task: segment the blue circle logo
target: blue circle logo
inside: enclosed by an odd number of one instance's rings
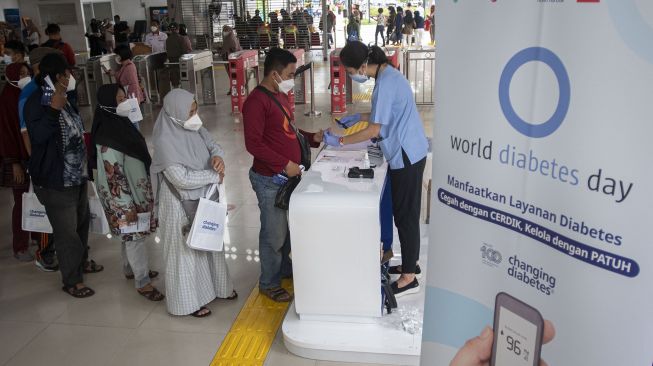
[[[556,131],[562,123],[567,113],[570,102],[570,84],[569,77],[561,60],[551,51],[545,48],[539,47],[531,47],[523,50],[514,55],[507,63],[501,75],[499,85],[499,100],[501,108],[508,122],[519,132],[529,137],[536,138],[546,137]],[[509,92],[512,79],[516,71],[523,65],[532,61],[539,61],[548,65],[552,70],[557,78],[559,89],[559,100],[555,111],[551,117],[545,122],[541,124],[532,124],[523,120],[515,111],[512,105]]]

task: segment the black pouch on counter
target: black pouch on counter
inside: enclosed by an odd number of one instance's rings
[[[289,204],[290,198],[294,190],[297,186],[301,180],[301,176],[296,176],[288,179],[286,183],[280,187],[276,195],[275,200],[275,207],[285,210],[289,210]]]
[[[362,178],[373,179],[374,177],[374,170],[370,168],[371,169],[363,169],[356,167],[354,167],[349,169],[348,176],[350,178]]]

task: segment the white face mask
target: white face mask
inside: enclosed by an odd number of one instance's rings
[[[223,37],[227,37],[230,33],[231,32],[223,32]]]
[[[28,77],[21,78],[18,82],[17,85],[20,89],[22,89],[31,81],[31,77],[28,76]]]
[[[156,32],[158,29],[159,28],[155,26],[151,26],[151,32]]]
[[[202,126],[202,121],[198,114],[197,113],[184,122],[183,127],[185,129],[193,131],[198,131]]]
[[[127,99],[122,102],[116,107],[116,114],[123,117],[128,117],[130,113],[131,109],[130,101]]]
[[[71,74],[69,80],[68,84],[67,89],[66,91],[68,92],[72,91],[76,89],[76,81],[75,79]]]
[[[3,55],[3,62],[6,64],[10,64],[12,63],[12,59],[11,56],[7,55]]]
[[[294,88],[294,83],[295,85],[294,79],[290,79],[286,80],[283,80],[279,82],[275,80],[275,82],[277,82],[279,89],[282,93],[286,94],[291,90]]]
[[[120,56],[116,56],[115,59],[116,63],[120,64],[121,62],[121,58]]]

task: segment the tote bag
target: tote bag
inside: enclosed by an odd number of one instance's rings
[[[110,233],[109,225],[102,205],[98,194],[96,186],[94,182],[88,181],[92,188],[93,195],[88,198],[90,213],[90,221],[89,232],[102,235],[105,235]]]
[[[30,182],[29,191],[22,194],[22,219],[21,226],[23,231],[31,232],[52,233],[53,229],[50,223],[44,207],[40,202],[33,190],[32,184]]]
[[[216,189],[219,191],[218,202],[205,198],[200,198],[197,210],[194,218],[193,223],[187,238],[187,245],[191,248],[196,250],[218,252],[223,251],[224,239],[224,232],[226,224],[227,214],[227,205],[224,199],[225,195],[224,184],[214,184],[209,190],[205,197],[210,197],[214,194]]]

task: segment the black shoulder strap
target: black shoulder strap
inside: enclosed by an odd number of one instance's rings
[[[287,119],[292,125],[292,120],[286,111],[281,104],[276,98],[268,89],[263,86],[260,85],[255,88],[266,94],[279,108]]]

